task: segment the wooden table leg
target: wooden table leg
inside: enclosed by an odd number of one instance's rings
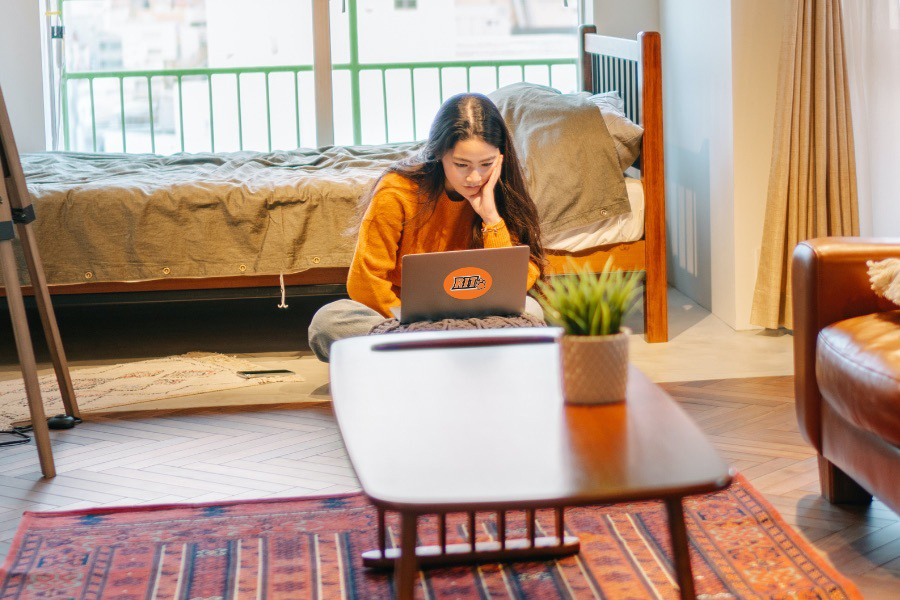
[[[673,550],[673,554],[676,577],[680,590],[680,598],[685,599],[695,599],[694,584],[690,560],[688,540],[681,498],[666,498],[665,502],[667,510],[669,527]]]
[[[403,512],[401,516],[400,556],[395,566],[395,593],[397,600],[412,600],[417,569],[416,547],[417,527],[417,514]]]

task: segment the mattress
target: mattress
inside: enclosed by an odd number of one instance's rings
[[[557,233],[543,236],[544,249],[551,250],[573,252],[585,251],[596,247],[619,243],[636,241],[642,239],[644,234],[644,223],[645,201],[642,182],[638,179],[626,176],[625,180],[628,199],[631,206],[631,212],[585,225],[568,229]]]

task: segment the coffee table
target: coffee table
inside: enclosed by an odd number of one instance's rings
[[[379,547],[362,555],[365,566],[394,567],[397,598],[412,598],[417,568],[432,565],[545,559],[578,552],[578,539],[564,534],[564,507],[661,498],[665,503],[673,545],[676,576],[683,599],[695,597],[681,498],[722,489],[731,482],[732,471],[693,422],[665,392],[631,366],[626,403],[580,406],[564,404],[561,391],[558,340],[562,332],[554,327],[377,335],[342,340],[332,347],[330,374],[334,408],[348,453],[365,494],[378,509]],[[446,514],[468,512],[470,544],[446,544]],[[497,541],[474,542],[475,511],[497,511]],[[416,546],[418,515],[438,514],[440,544]],[[508,510],[524,510],[528,529],[524,538],[506,539],[505,515]],[[555,508],[555,536],[535,536],[534,509]],[[400,513],[400,548],[386,548],[385,513],[388,509]]]

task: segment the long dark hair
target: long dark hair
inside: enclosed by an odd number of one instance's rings
[[[536,207],[528,192],[517,154],[508,129],[497,107],[485,95],[468,93],[455,95],[444,102],[433,121],[426,144],[417,155],[394,164],[385,171],[367,194],[360,199],[359,214],[360,221],[371,200],[378,183],[388,173],[399,174],[417,185],[422,208],[413,219],[427,220],[445,189],[446,180],[441,158],[461,141],[476,137],[497,148],[504,157],[500,177],[495,188],[495,199],[498,212],[515,240],[530,247],[531,259],[540,267],[542,275],[545,262]],[[472,226],[472,247],[482,247],[481,218],[476,213]]]

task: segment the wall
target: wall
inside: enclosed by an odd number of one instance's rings
[[[749,319],[761,244],[771,157],[778,67],[784,11],[790,4],[784,0],[705,0],[686,3],[673,0],[660,0],[660,18],[663,40],[666,98],[667,219],[669,228],[670,274],[673,285],[735,329],[752,329]]]
[[[733,263],[734,249],[730,241],[733,222],[733,155],[731,85],[730,6],[717,0],[707,0],[685,3],[662,0],[660,6],[664,79],[664,117],[666,125],[666,175],[669,276],[671,284],[703,307],[717,309],[725,322],[733,321],[733,271],[728,267]]]
[[[617,0],[593,0],[593,21],[586,22],[596,24],[598,33],[616,37],[634,38],[641,31],[659,31],[659,8],[660,0],[631,0],[627,1]],[[592,0],[584,0],[590,4]],[[590,10],[585,13],[590,16]]]
[[[17,147],[21,153],[46,150],[44,93],[43,88],[41,40],[42,13],[36,0],[2,0],[0,24],[0,84],[11,120]]]
[[[763,237],[764,218],[771,161],[776,108],[777,84],[784,20],[791,3],[784,0],[732,0],[732,92],[734,144],[734,220],[732,228],[734,253],[734,322],[726,321],[737,329],[753,328],[749,320],[759,261],[759,252]]]
[[[662,33],[663,53],[669,283],[736,329],[751,328],[749,318],[764,218],[775,109],[775,92],[785,0],[692,0],[651,0],[625,3],[612,0],[593,0],[594,19],[602,33],[631,37],[641,29],[657,29]]]

